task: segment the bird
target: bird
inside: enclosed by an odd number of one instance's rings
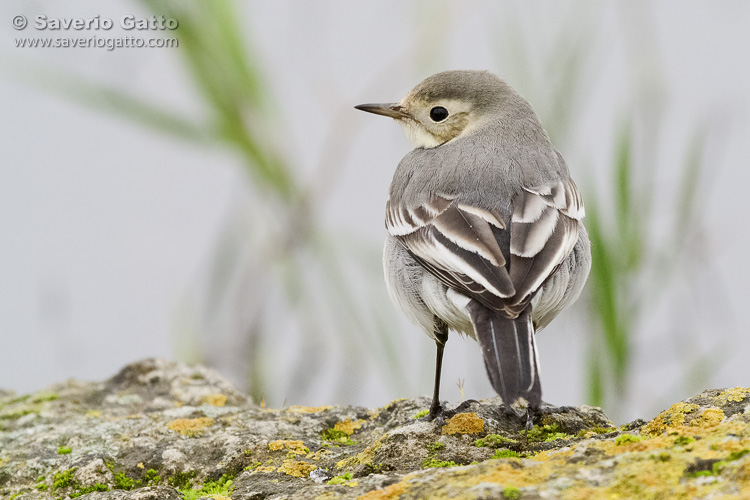
[[[383,256],[385,282],[392,301],[433,340],[437,346],[433,395],[427,420],[443,419],[448,411],[440,404],[439,392],[444,351],[450,330],[477,340],[491,385],[507,409],[514,405],[526,406],[527,429],[533,413],[541,411],[542,393],[535,335],[580,296],[591,267],[590,241],[582,221],[585,211],[582,197],[560,152],[553,145],[531,105],[505,81],[489,71],[454,70],[437,73],[423,80],[398,102],[356,105],[356,109],[394,119],[403,129],[413,148],[398,164],[387,195],[385,222],[387,233]]]

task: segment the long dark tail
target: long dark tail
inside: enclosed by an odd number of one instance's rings
[[[492,385],[505,404],[512,404],[522,397],[532,406],[538,406],[541,401],[541,388],[534,336],[534,329],[530,315],[530,306],[515,319],[509,319],[472,299],[468,307],[477,338],[482,350],[488,375]]]

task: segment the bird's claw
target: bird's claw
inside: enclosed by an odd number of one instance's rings
[[[527,431],[531,430],[535,424],[539,422],[543,416],[548,415],[573,412],[578,410],[572,406],[554,406],[543,403],[545,406],[540,405],[538,406],[529,406],[526,411],[526,420],[525,427]]]
[[[470,399],[463,402],[453,409],[447,410],[443,404],[433,404],[430,409],[430,412],[425,416],[419,419],[421,421],[430,422],[434,422],[441,426],[444,424],[446,419],[450,419],[457,414],[462,413],[469,409],[471,405],[478,402],[472,399]]]
[[[479,402],[473,399],[469,399],[461,403],[455,408],[451,410],[444,410],[444,416],[447,418],[451,418],[457,414],[462,413],[469,409],[471,405]]]

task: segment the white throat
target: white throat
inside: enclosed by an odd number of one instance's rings
[[[407,138],[414,148],[433,148],[441,144],[437,138],[425,130],[424,128],[414,121],[410,119],[402,119],[400,120],[396,120],[402,127],[407,137]]]

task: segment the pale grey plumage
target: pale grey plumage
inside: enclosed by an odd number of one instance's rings
[[[524,397],[532,406],[540,404],[541,392],[533,333],[547,325],[560,311],[579,297],[590,268],[589,240],[581,221],[584,214],[583,201],[563,159],[550,142],[529,104],[499,78],[487,72],[451,71],[432,76],[415,87],[401,102],[387,105],[362,105],[357,108],[396,118],[416,147],[400,161],[393,178],[386,208],[387,237],[384,256],[386,282],[393,301],[438,344],[438,363],[433,414],[436,410],[440,365],[447,327],[474,337],[481,344],[491,382],[507,404]],[[436,106],[448,111],[431,119]]]

